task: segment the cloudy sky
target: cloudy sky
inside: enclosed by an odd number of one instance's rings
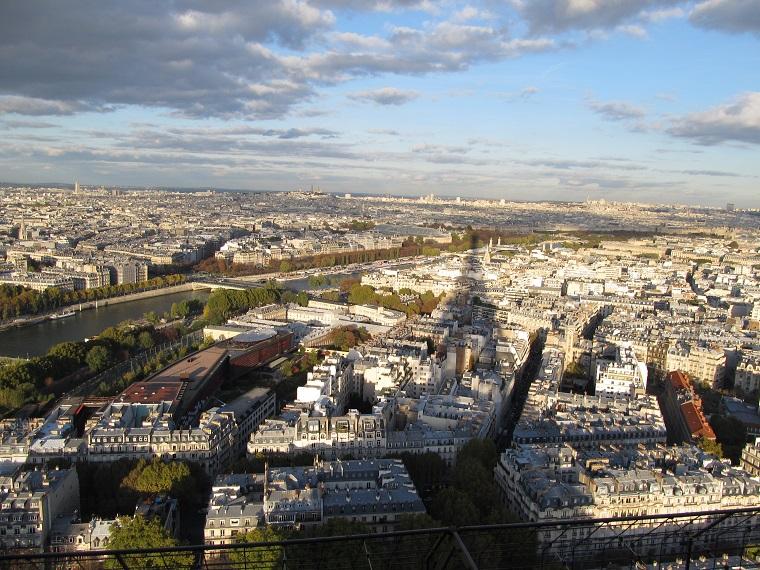
[[[169,1],[42,0],[0,2],[0,181],[56,181],[106,184],[286,190],[313,185],[329,191],[476,196],[512,199],[610,199],[760,207],[760,0],[470,0],[307,0]]]

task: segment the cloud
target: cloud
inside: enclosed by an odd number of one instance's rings
[[[6,120],[2,122],[6,128],[13,129],[39,129],[54,128],[59,126],[55,124],[47,122],[40,121],[24,120]]]
[[[13,113],[24,115],[38,116],[49,115],[71,115],[77,112],[92,110],[104,110],[78,101],[61,101],[22,96],[6,95],[0,97],[0,114]]]
[[[625,25],[622,25],[617,28],[617,30],[630,36],[641,39],[647,37],[647,32],[642,26],[634,24],[629,24]]]
[[[757,0],[705,0],[698,3],[691,12],[689,16],[690,22],[699,27],[733,33],[749,32],[760,35],[760,7]]]
[[[361,11],[390,11],[404,9],[418,9],[426,11],[435,11],[434,7],[434,3],[429,0],[314,0],[314,4],[323,7],[334,9],[339,9]]]
[[[750,92],[741,95],[732,102],[717,106],[702,112],[693,113],[673,120],[667,132],[673,136],[690,139],[698,144],[705,145],[715,145],[727,142],[740,142],[754,144],[760,144],[760,92]]]
[[[125,4],[71,0],[63,11],[55,0],[42,0],[34,5],[22,2],[5,5],[0,23],[0,71],[2,93],[18,98],[4,101],[2,111],[32,114],[66,114],[111,105],[136,105],[165,108],[190,117],[226,116],[275,117],[313,96],[313,86],[292,75],[267,45],[302,51],[310,40],[334,24],[332,12],[314,8],[303,0],[273,0],[266,2],[208,3],[193,0],[180,0],[170,3],[135,0]]]
[[[299,106],[314,100],[319,89],[358,78],[388,74],[411,75],[461,71],[479,63],[491,62],[569,46],[544,37],[511,37],[505,24],[483,25],[472,22],[473,9],[451,15],[452,20],[425,21],[417,27],[387,25],[379,36],[334,29],[337,21],[331,9],[373,10],[386,9],[428,9],[431,3],[412,1],[328,0],[312,3],[302,0],[208,3],[197,0],[176,0],[170,3],[136,0],[128,3],[106,3],[72,0],[63,11],[54,0],[41,0],[33,5],[21,2],[5,5],[0,23],[0,96],[7,96],[2,111],[56,115],[133,105],[162,109],[182,118],[275,119],[299,110]]]
[[[430,154],[463,154],[467,153],[472,149],[462,146],[454,146],[434,144],[418,144],[411,147],[413,153]]]
[[[696,176],[723,177],[740,177],[741,175],[734,173],[722,171],[712,170],[684,170],[680,173]]]
[[[672,8],[668,8],[643,12],[641,15],[642,20],[653,23],[659,23],[671,19],[681,18],[685,16],[685,11],[679,7]]]
[[[678,3],[682,0],[511,0],[511,4],[526,21],[532,33],[553,33],[571,30],[597,30],[610,29],[638,17],[646,10]]]
[[[377,134],[397,137],[398,136],[402,136],[400,132],[394,129],[369,129],[368,132],[372,134]]]
[[[639,119],[643,118],[646,114],[645,110],[626,102],[616,101],[603,102],[594,100],[590,100],[588,103],[589,108],[597,114],[608,120],[615,121],[622,121],[626,120]]]
[[[349,94],[348,97],[353,100],[367,102],[372,102],[381,105],[402,105],[418,98],[420,94],[416,91],[402,90],[390,87],[387,87],[378,89],[362,91]]]

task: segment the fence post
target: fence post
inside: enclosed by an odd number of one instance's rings
[[[687,549],[685,563],[684,570],[690,570],[691,561],[693,546],[694,537],[689,537],[687,544]]]

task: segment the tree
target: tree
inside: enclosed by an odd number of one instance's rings
[[[573,378],[580,378],[584,379],[589,377],[585,368],[577,361],[572,361],[568,366],[565,371],[565,376]]]
[[[368,285],[355,284],[350,288],[348,301],[353,304],[366,304],[375,303],[377,300],[377,296],[374,290],[374,288]]]
[[[133,517],[119,517],[110,529],[108,550],[144,549],[177,546],[179,542],[166,532],[158,518],[147,519],[141,516]],[[124,557],[130,567],[130,559],[141,568],[192,568],[194,561],[193,553],[178,553],[174,554],[164,553],[162,557],[151,558],[141,554]],[[105,566],[109,569],[123,568],[117,559],[108,559]]]
[[[710,424],[714,431],[725,457],[730,459],[734,465],[738,465],[742,451],[747,441],[747,433],[745,425],[736,418],[713,413],[710,417]]]
[[[723,449],[721,444],[714,440],[709,439],[702,435],[696,442],[698,447],[707,453],[713,454],[719,458],[723,458]]]
[[[321,293],[320,298],[327,301],[337,302],[341,302],[341,294],[337,291],[328,291]]]
[[[99,345],[89,350],[86,356],[86,362],[91,371],[98,373],[110,367],[113,363],[113,358],[111,353],[105,346]]]
[[[187,508],[197,503],[200,499],[197,492],[199,484],[189,464],[181,461],[166,462],[158,458],[155,458],[149,462],[143,459],[139,460],[135,466],[121,482],[121,488],[142,495],[153,495],[159,493],[165,493],[177,498],[182,508]]]
[[[428,496],[432,490],[435,490],[443,485],[447,476],[447,467],[445,462],[438,453],[427,452],[422,454],[403,453],[400,457],[403,461],[411,479],[420,495],[424,497]]]
[[[463,525],[472,525],[480,523],[480,518],[477,509],[466,493],[455,488],[450,487],[437,494],[430,506],[430,513],[432,517],[442,522],[444,526]]]
[[[148,331],[144,331],[139,334],[137,338],[137,342],[138,346],[142,349],[148,349],[153,347],[155,343],[154,342],[152,334]]]
[[[230,560],[237,567],[247,567],[267,570],[268,569],[274,570],[282,567],[283,547],[279,546],[258,547],[254,546],[250,548],[231,550],[228,555]],[[238,537],[237,542],[244,543],[280,542],[287,538],[286,534],[270,526],[256,528]]]
[[[71,361],[80,365],[84,365],[87,352],[85,344],[80,342],[65,342],[54,345],[48,352],[48,356],[56,356]]]

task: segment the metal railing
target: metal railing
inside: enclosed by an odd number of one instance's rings
[[[613,518],[502,524],[406,530],[379,533],[293,539],[275,542],[196,545],[138,550],[92,550],[61,552],[0,554],[0,569],[68,569],[111,568],[135,570],[162,568],[197,570],[215,568],[247,570],[262,569],[388,570],[412,568],[481,570],[503,568],[551,570],[597,568],[661,569],[760,568],[756,557],[760,551],[760,510],[760,506],[726,511],[702,512]]]

